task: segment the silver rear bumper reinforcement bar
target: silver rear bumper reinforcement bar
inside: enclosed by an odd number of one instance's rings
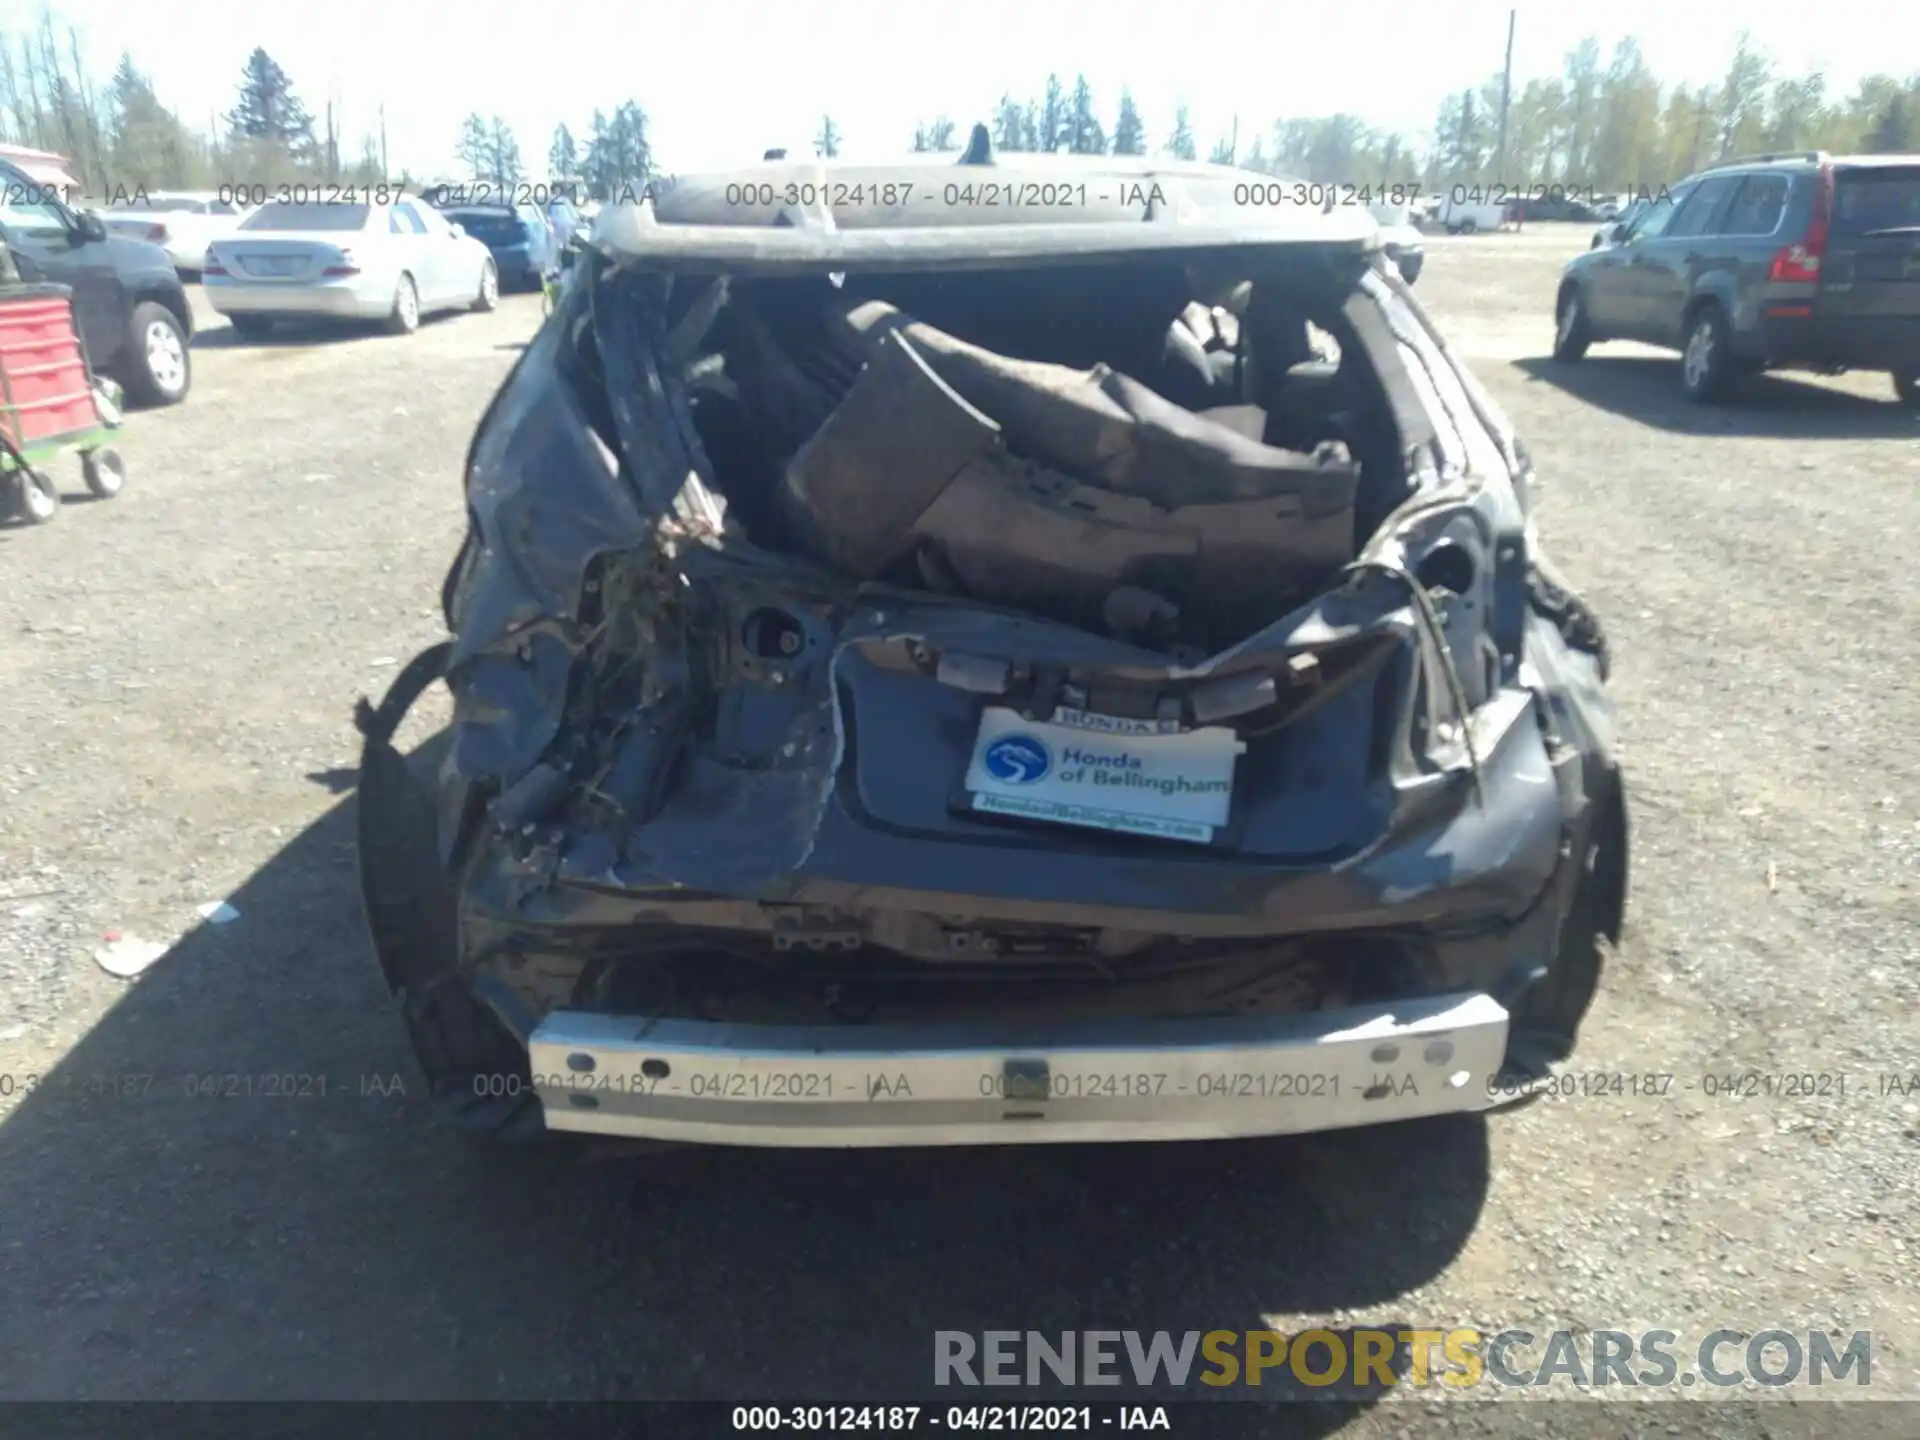
[[[1490,1108],[1489,1082],[1503,1063],[1510,1017],[1495,999],[1477,992],[1277,1017],[1102,1021],[1034,1026],[989,1022],[947,1025],[777,1027],[557,1010],[530,1037],[531,1069],[549,1128],[557,1130],[702,1143],[798,1147],[855,1147],[1205,1139],[1311,1132]]]

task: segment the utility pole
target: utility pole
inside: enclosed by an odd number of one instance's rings
[[[1237,112],[1233,118],[1231,134],[1229,164],[1238,165],[1238,117]]]
[[[384,118],[384,105],[382,101],[378,109],[380,152],[381,178],[384,183],[390,174],[388,163],[387,136]]]
[[[1511,95],[1514,41],[1517,9],[1510,9],[1497,144],[1497,159],[1494,173],[1499,183],[1512,183],[1513,177],[1509,177],[1506,169],[1509,114]]]

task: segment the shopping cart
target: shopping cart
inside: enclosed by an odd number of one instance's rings
[[[117,449],[106,443],[122,424],[118,387],[95,379],[75,325],[70,287],[48,284],[0,284],[0,514],[9,513],[32,524],[45,523],[59,513],[60,489],[42,467],[55,455],[77,450],[88,489],[101,498],[115,497],[123,487],[126,467]]]

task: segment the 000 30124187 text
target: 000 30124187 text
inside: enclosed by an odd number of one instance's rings
[[[735,1405],[730,1416],[732,1430],[814,1433],[850,1431],[915,1432],[1051,1432],[1084,1433],[1139,1430],[1170,1432],[1175,1428],[1165,1405],[1120,1403],[1097,1404],[972,1404],[943,1407],[888,1405]]]

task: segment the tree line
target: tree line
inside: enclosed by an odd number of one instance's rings
[[[1056,72],[1048,75],[1042,95],[1022,100],[1005,91],[994,109],[990,127],[995,150],[1009,152],[1145,155],[1151,150],[1145,125],[1128,88],[1122,87],[1111,133],[1103,125],[1090,84],[1084,75],[1076,76],[1070,91]],[[958,151],[961,146],[956,122],[943,115],[915,125],[910,149],[917,153]],[[1194,141],[1185,106],[1177,108],[1174,127],[1165,148],[1178,158],[1195,159]]]
[[[626,101],[610,115],[596,107],[583,143],[564,122],[557,125],[550,140],[544,171],[534,172],[523,162],[516,138],[503,118],[470,114],[462,125],[455,153],[466,178],[489,181],[503,189],[527,180],[576,183],[586,194],[603,199],[623,190],[638,191],[656,172],[645,113],[636,102]]]
[[[223,114],[210,114],[205,128],[192,124],[159,99],[151,79],[124,53],[104,86],[95,83],[77,30],[57,32],[50,12],[44,12],[32,33],[0,33],[0,135],[9,143],[60,153],[89,194],[110,194],[116,189],[206,188],[225,183],[266,184],[305,180],[371,184],[387,179],[379,138],[369,131],[356,147],[344,145],[336,107],[329,103],[318,121],[296,94],[286,74],[264,50],[256,49],[246,60],[234,105]]]
[[[261,47],[252,51],[243,65],[231,107],[199,127],[160,100],[151,81],[124,52],[106,84],[96,84],[77,29],[58,30],[49,10],[28,34],[0,32],[0,140],[62,154],[88,194],[110,197],[139,189],[207,189],[223,184],[269,185],[302,182],[346,185],[417,184],[416,177],[388,170],[383,125],[346,140],[340,109],[329,101],[317,116],[301,98],[286,71]],[[545,172],[531,175],[511,126],[498,116],[469,115],[460,126],[451,153],[460,180],[488,180],[504,186],[530,179],[571,181],[599,199],[644,185],[655,173],[647,116],[631,99],[608,113],[594,109],[587,134],[578,141],[563,122],[553,133]]]
[[[1631,36],[1618,42],[1604,59],[1599,42],[1588,37],[1566,54],[1560,75],[1532,78],[1513,89],[1502,178],[1524,183],[1549,181],[1609,188],[1670,183],[1703,165],[1740,155],[1818,149],[1839,153],[1902,153],[1920,150],[1920,75],[1871,74],[1846,95],[1832,95],[1823,73],[1782,74],[1747,33],[1740,34],[1721,80],[1693,87],[1661,83]],[[1498,161],[1501,77],[1447,97],[1436,118],[1432,151],[1426,158],[1427,178],[1445,183],[1481,174]]]
[[[1700,166],[1736,155],[1821,148],[1837,153],[1920,152],[1920,76],[1868,75],[1847,95],[1831,94],[1823,73],[1783,74],[1745,32],[1718,83],[1666,86],[1651,71],[1635,38],[1623,38],[1604,58],[1599,40],[1587,37],[1566,54],[1560,74],[1515,80],[1507,110],[1504,153],[1501,147],[1502,73],[1446,96],[1427,142],[1369,125],[1358,113],[1283,118],[1216,137],[1208,154],[1212,161],[1310,181],[1425,183],[1429,188],[1480,181],[1518,185],[1550,183],[1607,191],[1669,184]],[[991,131],[996,150],[1112,154],[1162,153],[1190,161],[1199,153],[1187,106],[1178,107],[1156,146],[1128,89],[1122,87],[1111,131],[1106,130],[1085,75],[1068,86],[1050,74],[1041,96],[1023,100],[1004,93],[992,113]],[[957,151],[962,143],[958,125],[941,116],[914,125],[914,151]]]

